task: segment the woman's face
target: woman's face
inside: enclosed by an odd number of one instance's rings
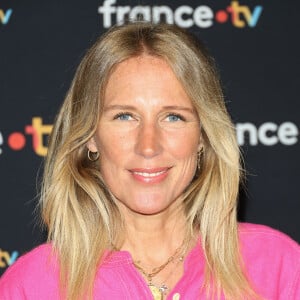
[[[189,98],[167,63],[162,59],[146,55],[139,57],[131,58],[119,64],[111,75],[106,88],[104,98],[104,107],[95,136],[87,143],[90,151],[100,151],[100,169],[106,184],[119,203],[121,207],[132,212],[149,215],[166,211],[175,205],[176,201],[194,177],[197,164],[197,152],[200,146],[200,127],[198,117]]]

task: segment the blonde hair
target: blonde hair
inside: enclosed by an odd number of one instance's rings
[[[122,232],[122,223],[120,214],[102,178],[97,164],[88,160],[86,143],[94,134],[100,117],[104,91],[107,82],[116,65],[129,58],[146,54],[160,57],[168,63],[185,89],[198,112],[201,125],[201,136],[205,149],[201,162],[201,171],[195,178],[185,193],[186,212],[190,234],[200,234],[206,259],[206,283],[205,288],[208,292],[215,291],[219,294],[223,292],[228,299],[239,299],[254,295],[245,275],[239,249],[236,213],[240,174],[239,151],[233,126],[226,110],[220,84],[212,60],[201,45],[190,34],[172,25],[134,22],[124,25],[114,27],[101,37],[87,53],[78,68],[65,100],[58,115],[52,132],[45,166],[41,200],[42,218],[48,229],[48,238],[52,243],[60,261],[62,294],[68,299],[78,299],[87,295],[91,298],[95,275],[104,253]]]

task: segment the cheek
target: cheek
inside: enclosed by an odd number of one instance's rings
[[[103,131],[104,133],[98,136],[97,140],[96,138],[97,143],[100,153],[105,155],[109,157],[122,155],[124,152],[128,152],[130,147],[130,144],[127,135],[121,132],[120,133],[116,133],[111,130],[104,129]]]
[[[192,132],[188,131],[177,132],[176,135],[173,135],[172,138],[167,138],[166,136],[165,140],[167,141],[168,148],[169,150],[175,158],[180,159],[187,159],[194,158],[198,148],[199,140],[199,135],[197,130],[193,130]]]
[[[127,135],[120,133],[115,133],[109,130],[103,130],[104,133],[100,135],[96,138],[97,145],[100,153],[100,169],[104,177],[105,175],[111,174],[117,171],[119,167],[121,167],[128,156],[131,146]]]

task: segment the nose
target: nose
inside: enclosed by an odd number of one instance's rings
[[[135,148],[136,153],[146,158],[151,158],[156,156],[160,153],[162,149],[162,145],[161,142],[162,142],[160,129],[158,125],[154,123],[150,122],[141,125],[138,130],[136,143]]]

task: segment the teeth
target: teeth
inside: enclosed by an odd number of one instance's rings
[[[165,172],[166,171],[161,171],[159,172],[153,173],[139,172],[135,172],[133,173],[144,177],[154,177],[159,175]]]

